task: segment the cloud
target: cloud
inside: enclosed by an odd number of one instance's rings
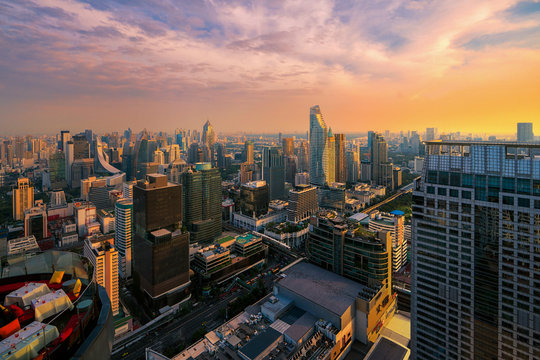
[[[177,101],[185,104],[203,99],[219,99],[224,102],[240,97],[245,101],[284,97],[331,97],[354,98],[354,94],[376,94],[390,99],[395,94],[403,94],[402,98],[421,99],[433,83],[442,82],[453,88],[455,75],[464,71],[473,75],[484,58],[493,58],[487,67],[496,75],[509,65],[492,56],[500,51],[519,51],[527,57],[538,58],[540,34],[539,2],[496,0],[416,0],[367,1],[345,0],[235,1],[213,0],[180,2],[176,1],[138,0],[128,1],[12,0],[0,3],[0,48],[4,49],[0,61],[0,95],[7,101],[65,101],[69,99],[91,98],[97,101],[126,98]]]

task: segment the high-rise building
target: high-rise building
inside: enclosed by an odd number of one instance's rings
[[[111,302],[111,308],[113,315],[117,315],[119,311],[118,256],[117,250],[114,247],[114,240],[110,234],[103,236],[93,236],[86,239],[84,243],[84,256],[90,260],[94,268],[94,281],[99,285],[105,288]]]
[[[309,173],[307,172],[297,172],[295,176],[295,180],[294,185],[296,186],[304,184],[310,184],[309,177]]]
[[[373,233],[365,229],[357,223],[350,223],[333,211],[322,210],[310,218],[310,228],[309,237],[306,243],[306,252],[310,261],[326,269],[359,282],[364,285],[376,287],[387,286],[389,295],[391,292],[391,281],[392,277],[391,262],[392,247],[390,234],[385,232]]]
[[[347,182],[347,164],[346,160],[345,139],[345,134],[334,134],[335,142],[335,181],[338,182],[343,183]]]
[[[426,128],[426,139],[424,140],[428,141],[435,140],[437,129],[435,128]]]
[[[14,187],[12,191],[12,197],[13,219],[19,221],[24,220],[24,211],[34,206],[34,188],[30,184],[29,178],[22,178],[22,177],[17,180],[17,183]]]
[[[115,246],[119,254],[118,260],[119,262],[119,271],[122,278],[130,278],[132,270],[132,250],[133,228],[133,203],[132,199],[123,199],[116,202],[115,207]]]
[[[308,220],[311,216],[316,214],[318,210],[318,203],[317,188],[310,185],[304,184],[295,186],[295,188],[289,191],[289,204],[287,208],[287,219],[291,222],[298,222]]]
[[[262,170],[262,178],[268,183],[270,200],[281,199],[285,199],[286,196],[285,191],[285,174],[284,159],[281,148],[277,147],[267,147],[263,149]]]
[[[413,358],[421,359],[463,358],[470,359],[527,359],[540,358],[540,267],[540,158],[533,156],[540,144],[456,141],[426,141],[426,156],[421,179],[415,183],[413,190],[412,247],[412,302],[411,327]]]
[[[282,141],[282,145],[283,155],[286,156],[291,156],[295,154],[294,141],[294,139],[292,138],[283,138]]]
[[[302,141],[298,147],[296,148],[297,160],[298,160],[297,167],[297,171],[300,172],[309,172],[309,143],[306,141]]]
[[[72,141],[66,141],[68,142],[64,143],[65,163],[66,180],[68,185],[71,187],[72,185],[72,167],[74,160],[74,146]]]
[[[244,159],[247,164],[253,164],[254,162],[254,145],[253,141],[249,140],[247,140],[244,145]]]
[[[376,232],[385,231],[390,233],[392,241],[392,271],[395,273],[399,271],[407,262],[407,243],[404,239],[404,215],[397,213],[381,213],[379,212],[370,214],[369,225],[369,231]]]
[[[294,184],[296,171],[297,167],[297,157],[294,155],[290,155],[284,156],[285,177],[285,181],[291,184]]]
[[[65,153],[60,151],[56,151],[49,156],[48,166],[49,170],[49,174],[50,184],[51,189],[59,189],[63,188],[67,185],[66,178],[66,172],[65,168],[66,164],[65,159]]]
[[[122,197],[125,199],[133,199],[133,188],[136,184],[138,182],[134,181],[127,181],[122,184]]]
[[[328,173],[327,180],[327,185],[335,182],[336,165],[335,160],[335,138],[332,132],[331,127],[328,132],[327,147],[326,145],[327,150],[326,154],[327,162]]]
[[[66,151],[66,146],[67,142],[71,140],[71,136],[69,130],[62,130],[60,133],[59,149],[64,152]]]
[[[254,164],[250,164],[246,162],[245,162],[241,164],[240,171],[240,184],[244,184],[253,181],[254,177]]]
[[[388,162],[388,144],[382,135],[378,133],[373,133],[371,140],[371,171],[372,179],[375,184],[385,186],[391,190],[394,188],[393,177],[393,165]]]
[[[155,309],[175,304],[189,296],[189,232],[182,232],[182,186],[168,183],[166,175],[154,174],[147,174],[145,180],[139,180],[133,190],[134,231],[133,254],[133,272],[146,296],[145,300],[148,305]]]
[[[267,213],[269,206],[269,193],[268,186],[264,180],[262,181],[254,181],[243,184],[240,189],[240,198],[239,205],[241,213],[248,216],[258,217]]]
[[[41,204],[41,206],[32,207],[24,211],[24,220],[25,236],[34,235],[35,239],[39,241],[44,239],[48,237],[47,222],[47,214],[45,204]]]
[[[203,127],[202,139],[202,143],[207,146],[207,150],[208,155],[204,159],[205,162],[211,162],[215,167],[214,152],[214,145],[216,142],[216,135],[212,126],[208,120],[207,120]]]
[[[86,159],[90,158],[90,145],[85,134],[81,132],[81,134],[74,135],[72,138],[73,146],[73,159],[76,160],[82,159]]]
[[[153,158],[153,162],[157,163],[158,164],[164,164],[165,162],[165,154],[159,149],[155,151],[154,150]]]
[[[522,123],[517,123],[517,141],[520,142],[534,142],[533,123],[531,122],[520,122]]]
[[[219,169],[213,168],[210,163],[197,163],[194,168],[189,170],[182,174],[181,181],[183,188],[184,218],[184,223],[191,234],[190,238],[192,242],[206,243],[210,242],[222,234],[222,225],[221,204],[222,200],[221,191],[221,175]]]
[[[354,151],[348,151],[346,152],[347,174],[347,182],[351,183],[355,183],[358,182],[359,178],[360,167],[359,160],[359,156],[358,152]]]
[[[310,178],[311,183],[317,185],[321,186],[333,181],[335,177],[335,167],[331,165],[335,163],[335,156],[333,151],[332,153],[329,144],[329,139],[332,132],[329,132],[318,105],[317,105],[310,108],[310,129],[309,152],[310,162],[309,166]]]
[[[87,179],[94,175],[94,163],[93,159],[81,159],[73,161],[71,168],[71,188],[75,189],[81,187],[81,180]]]

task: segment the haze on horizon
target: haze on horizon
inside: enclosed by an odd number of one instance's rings
[[[515,122],[537,122],[540,115],[540,2],[500,0],[337,1],[323,0],[265,1],[145,1],[5,0],[0,3],[0,124],[2,135],[29,133],[51,133],[63,128],[107,131],[125,128],[167,130],[178,128],[200,128],[208,117],[217,132],[305,132],[308,125],[309,106],[319,104],[325,118],[335,132],[359,132],[388,129],[392,131],[436,127],[444,131],[515,133]]]

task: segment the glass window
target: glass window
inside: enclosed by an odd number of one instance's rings
[[[465,199],[471,199],[472,195],[471,196],[471,191],[462,191],[462,197]]]
[[[447,172],[442,171],[440,172],[439,173],[439,181],[438,183],[442,185],[448,185],[449,183],[449,173]]]
[[[428,171],[427,182],[430,183],[437,183],[437,171],[431,170]]]
[[[487,199],[486,193],[486,189],[484,188],[477,188],[475,192],[475,200],[484,201],[488,200]]]
[[[515,179],[513,178],[503,177],[502,185],[503,189],[503,191],[508,192],[515,192]]]
[[[514,205],[514,198],[509,196],[503,196],[503,204],[508,205]]]
[[[530,207],[530,199],[526,198],[518,198],[518,206],[523,207]]]
[[[462,179],[462,183],[463,187],[467,187],[472,188],[473,182],[473,176],[470,174],[463,174]]]
[[[517,181],[517,192],[521,194],[531,194],[530,181],[529,179],[522,179],[518,178]]]
[[[488,179],[488,187],[494,189],[500,189],[500,178],[495,176],[489,176]]]
[[[455,189],[450,189],[450,196],[453,197],[459,197],[459,191]]]
[[[446,188],[443,188],[439,187],[438,190],[438,195],[446,196],[447,195],[447,191]]]
[[[486,176],[484,175],[476,175],[475,178],[475,188],[485,188],[486,184]]]
[[[430,194],[435,194],[435,187],[431,186],[427,186],[427,193]]]
[[[456,172],[452,172],[451,174],[450,172],[450,185],[455,186],[461,186],[461,174]]]
[[[540,196],[540,180],[533,180],[533,195],[538,196]]]

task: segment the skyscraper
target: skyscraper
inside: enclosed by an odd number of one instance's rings
[[[239,204],[241,213],[248,216],[258,217],[267,213],[269,205],[269,193],[268,186],[265,181],[253,181],[241,185],[240,194],[240,199]]]
[[[321,113],[319,106],[317,105],[310,108],[310,128],[309,151],[310,161],[309,170],[311,183],[320,186],[327,184],[329,178],[328,145],[328,129]]]
[[[383,136],[379,133],[373,133],[371,140],[371,171],[372,179],[375,184],[385,186],[391,190],[394,188],[393,179],[393,165],[388,162],[388,145]]]
[[[436,140],[435,139],[435,138],[437,130],[436,128],[426,128],[426,141]]]
[[[287,220],[291,222],[298,222],[307,220],[318,211],[318,201],[317,188],[306,184],[298,185],[289,191],[289,205],[287,209]]]
[[[532,122],[523,122],[521,123],[517,123],[517,141],[520,142],[530,142],[534,141],[533,124]]]
[[[119,311],[118,258],[118,253],[114,246],[114,240],[110,234],[103,236],[95,236],[85,239],[84,246],[84,256],[90,260],[94,268],[94,281],[99,285],[105,288],[111,302],[111,308],[113,315],[117,315]]]
[[[338,182],[343,183],[347,182],[347,167],[345,145],[345,134],[335,134],[335,181]]]
[[[244,159],[247,164],[253,164],[254,162],[254,146],[253,141],[249,140],[247,140],[244,145]]]
[[[282,148],[284,156],[290,156],[294,155],[294,139],[292,138],[283,138],[282,141]]]
[[[284,160],[281,148],[277,147],[267,147],[263,149],[262,174],[263,180],[265,180],[269,187],[269,192],[270,200],[279,199],[285,199],[285,173]]]
[[[359,170],[360,172],[359,165],[360,167],[359,160],[359,156],[358,152],[354,151],[346,151],[347,174],[347,182],[354,183],[356,183],[359,179]]]
[[[189,274],[189,232],[182,232],[182,186],[167,182],[167,176],[158,174],[147,174],[145,180],[139,180],[133,190],[134,222],[133,265],[134,277],[138,280],[141,289],[147,295],[145,298],[148,305],[155,309],[175,304],[189,295],[187,287],[190,283]]]
[[[119,270],[121,277],[130,279],[132,270],[132,250],[133,228],[133,203],[132,199],[123,199],[115,202],[115,246],[118,252]]]
[[[184,223],[191,234],[190,238],[191,242],[208,243],[220,236],[222,232],[221,199],[221,175],[219,169],[213,168],[210,163],[197,163],[194,168],[187,171],[181,175],[181,181],[183,188],[184,216]]]
[[[86,159],[90,158],[90,145],[85,134],[81,132],[81,134],[74,135],[72,138],[73,146],[73,159],[76,160],[82,159]]]
[[[215,165],[215,162],[213,154],[214,152],[214,145],[216,141],[216,135],[214,131],[213,127],[209,121],[210,120],[207,120],[203,127],[202,139],[202,143],[207,146],[208,150],[208,157],[203,161],[207,161],[212,163],[212,165]]]
[[[17,179],[17,185],[13,188],[12,192],[13,192],[12,196],[13,218],[19,221],[24,219],[24,211],[34,206],[34,188],[30,184],[29,178],[21,178],[23,177]]]
[[[335,178],[336,171],[335,154],[335,138],[332,132],[331,127],[328,132],[328,136],[325,153],[324,154],[324,158],[326,158],[328,173],[327,171],[326,183],[331,184],[336,181]]]
[[[296,148],[297,160],[298,160],[297,167],[297,171],[300,172],[309,172],[309,143],[306,141],[302,141],[298,147]]]
[[[416,182],[413,193],[412,248],[412,343],[413,357],[420,359],[456,358],[477,359],[527,359],[540,358],[540,280],[539,255],[540,233],[540,159],[533,154],[540,146],[534,144],[454,141],[426,141],[426,156],[421,180]]]

